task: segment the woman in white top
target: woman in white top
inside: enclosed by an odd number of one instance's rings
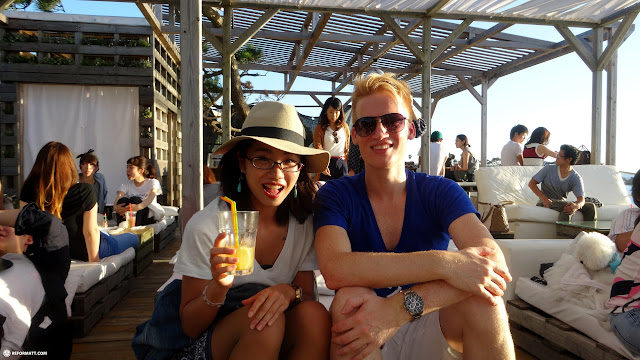
[[[164,215],[164,211],[157,201],[157,196],[162,194],[162,190],[159,182],[156,178],[156,170],[152,163],[147,160],[144,156],[136,156],[127,160],[127,168],[126,172],[128,181],[122,184],[117,193],[114,210],[117,214],[117,222],[119,223],[125,220],[125,212],[131,210],[136,212],[136,226],[152,224],[161,219]]]
[[[557,152],[550,149],[546,146],[549,142],[550,133],[545,127],[537,127],[531,134],[531,136],[525,145],[522,153],[524,166],[540,166],[544,165],[544,159],[548,156],[553,158],[557,158]]]
[[[304,147],[304,128],[294,107],[276,102],[262,102],[253,107],[245,121],[240,135],[228,141],[216,150],[215,154],[224,154],[221,163],[222,193],[236,202],[238,210],[259,210],[254,269],[252,275],[234,276],[225,274],[235,269],[239,258],[223,256],[235,254],[235,249],[221,246],[227,234],[219,232],[218,215],[220,210],[229,211],[229,205],[218,198],[192,217],[186,226],[174,271],[183,275],[180,314],[183,332],[197,341],[174,357],[178,359],[274,359],[278,358],[327,359],[329,355],[330,321],[328,313],[322,304],[314,300],[314,270],[318,268],[313,242],[312,200],[316,189],[307,173],[321,173],[330,161],[327,151]]]
[[[342,177],[348,175],[348,168],[347,161],[349,149],[350,136],[350,132],[345,120],[342,102],[338,98],[332,97],[325,101],[320,116],[320,120],[314,131],[313,138],[313,146],[317,149],[328,151],[331,157],[328,168],[320,174],[316,174],[315,181],[325,181]]]

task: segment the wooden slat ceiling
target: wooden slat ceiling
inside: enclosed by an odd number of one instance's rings
[[[420,75],[421,61],[400,41],[365,69],[360,68],[360,64],[366,64],[378,49],[397,39],[395,35],[379,16],[359,13],[350,8],[348,13],[333,13],[323,30],[320,38],[306,59],[298,76],[331,81],[337,86],[354,74],[376,71],[394,71],[411,85],[414,92],[419,93],[421,86]],[[505,32],[497,31],[486,38],[482,35],[487,29],[472,26],[463,31],[435,64],[432,70],[432,96],[444,97],[466,90],[456,76],[463,76],[473,85],[478,84],[482,76],[499,77],[572,52],[571,48],[564,41],[555,43],[535,38],[508,34],[508,26],[515,21],[506,21]],[[590,0],[544,1],[540,0],[520,1],[473,1],[438,1],[446,3],[437,15],[465,12],[481,19],[490,11],[501,9],[504,18],[516,16],[539,18],[539,13],[533,10],[536,5],[540,9],[550,2],[556,5],[545,18],[554,20],[589,21],[596,23],[606,17],[639,6],[640,0]],[[248,43],[262,49],[263,59],[260,64],[246,65],[241,68],[283,73],[292,72],[300,57],[292,61],[297,43],[301,55],[306,41],[313,31],[310,19],[315,14],[318,18],[323,15],[306,10],[280,10]],[[247,5],[254,4],[259,8],[237,8],[239,2],[233,1],[233,30],[241,31],[250,27],[265,11],[257,5],[271,4],[277,6],[291,4],[290,0],[258,0],[240,2]],[[377,7],[376,11],[396,3],[394,19],[403,28],[416,19],[401,16],[397,11],[403,3],[407,12],[419,6],[432,6],[437,2],[432,0],[420,1],[407,2],[402,0],[386,1],[365,1],[370,4],[384,4]],[[433,19],[432,34],[432,51],[458,27],[460,20]],[[219,69],[221,65],[221,56],[211,45],[204,57],[205,67]],[[423,29],[421,25],[408,34],[420,48]],[[163,23],[169,32],[169,4],[163,6]],[[328,3],[324,0],[300,1],[306,8]],[[589,28],[584,28],[575,34],[589,43],[590,38]],[[205,25],[219,37],[222,33],[221,29],[213,29],[205,17]],[[596,9],[594,3],[607,4],[605,11]],[[217,3],[204,1],[203,6],[211,6]],[[484,37],[478,42],[473,42],[476,36]],[[586,16],[587,7],[594,11]]]

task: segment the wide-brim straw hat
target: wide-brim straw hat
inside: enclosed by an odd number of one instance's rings
[[[215,151],[213,155],[224,154],[231,149],[240,141],[247,139],[252,139],[286,152],[306,157],[306,171],[313,173],[320,173],[326,169],[330,160],[330,154],[326,151],[304,146],[305,131],[302,123],[294,106],[272,101],[257,103],[250,111],[244,122],[240,135],[233,138],[223,144]]]

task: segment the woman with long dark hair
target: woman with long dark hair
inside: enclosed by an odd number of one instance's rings
[[[313,240],[312,202],[315,192],[315,188],[308,174],[322,172],[330,161],[327,151],[304,147],[304,129],[294,107],[276,102],[262,102],[253,107],[244,123],[240,136],[231,139],[216,150],[215,154],[224,154],[221,163],[222,194],[236,201],[238,210],[259,211],[254,272],[244,276],[228,276],[227,272],[235,270],[239,259],[234,257],[235,249],[222,246],[222,242],[228,235],[220,232],[218,222],[219,210],[229,211],[229,205],[219,197],[193,216],[186,226],[174,271],[183,275],[180,314],[183,332],[197,341],[174,358],[181,359],[278,358],[327,359],[329,355],[330,321],[328,313],[322,304],[314,300],[314,279],[313,270],[317,269]]]
[[[315,180],[325,181],[342,177],[348,175],[348,169],[347,160],[349,151],[350,133],[349,129],[345,122],[343,104],[337,97],[331,97],[325,101],[320,116],[320,120],[314,131],[313,138],[314,148],[330,152],[331,159],[327,170],[320,174],[316,174]]]
[[[545,127],[537,127],[531,134],[529,140],[525,143],[523,151],[523,166],[540,166],[544,165],[544,159],[547,157],[557,158],[557,152],[550,149],[547,146],[549,142],[550,133]]]

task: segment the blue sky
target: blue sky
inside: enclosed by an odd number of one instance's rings
[[[556,149],[566,143],[577,146],[584,145],[591,148],[591,72],[574,52],[562,57],[499,79],[489,90],[488,124],[488,158],[499,157],[501,148],[508,140],[510,128],[519,123],[526,125],[530,131],[539,126],[544,126],[551,132],[550,147]],[[640,127],[638,119],[640,112],[639,90],[640,74],[636,66],[640,57],[640,28],[637,29],[620,48],[618,55],[617,164],[618,170],[636,173],[640,165],[633,151]],[[480,150],[480,105],[468,91],[443,99],[438,103],[432,122],[432,129],[441,131],[452,152],[458,155],[459,151],[454,149],[453,143],[457,134],[463,133],[467,135],[478,157]],[[138,9],[134,4],[97,1],[63,0],[66,13],[78,14],[142,17]],[[560,34],[551,26],[518,25],[507,29],[508,33],[541,38],[552,41],[562,41]],[[269,74],[251,80],[257,88],[282,89],[284,81],[281,74]],[[331,83],[298,77],[292,90],[317,89],[321,91],[331,91]],[[296,105],[310,105],[315,103],[309,96],[287,96],[281,101]],[[298,109],[303,114],[318,116],[320,109],[303,107]],[[602,144],[605,144],[605,129],[604,124],[606,104],[603,103],[603,135]],[[476,22],[471,26],[488,27],[493,24]],[[603,80],[606,85],[606,72]],[[586,30],[578,29],[576,33]]]

